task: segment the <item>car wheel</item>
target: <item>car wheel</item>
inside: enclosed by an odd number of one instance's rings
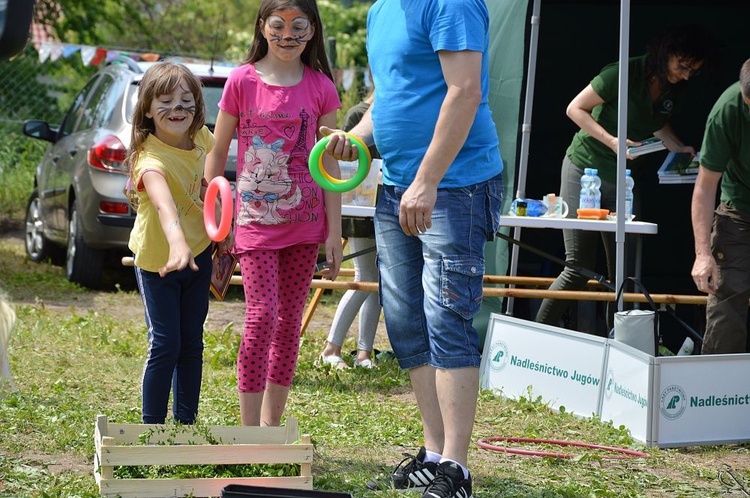
[[[65,267],[66,273],[66,278],[70,281],[89,288],[96,288],[99,286],[103,264],[103,255],[102,251],[92,249],[87,246],[83,240],[81,227],[77,207],[74,201],[70,214],[70,218],[68,228],[68,242]]]
[[[53,252],[52,244],[44,235],[41,213],[40,200],[37,189],[34,189],[29,199],[26,210],[25,225],[25,249],[30,260],[36,262],[41,262],[51,257]]]

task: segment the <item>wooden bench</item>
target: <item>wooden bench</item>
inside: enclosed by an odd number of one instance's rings
[[[608,301],[616,301],[616,293],[600,290],[565,291],[547,289],[555,279],[542,277],[504,276],[486,275],[483,280],[485,284],[483,290],[486,297],[549,298],[571,300]],[[317,289],[348,290],[360,290],[378,292],[378,282],[357,282],[345,279],[354,276],[343,268],[338,279],[334,281],[317,278],[313,280],[311,287]],[[707,296],[674,294],[650,294],[656,304],[679,304],[706,305]],[[625,302],[635,302],[644,303],[648,301],[642,293],[627,293],[622,294]],[[603,289],[602,285],[593,279],[586,284],[589,289]],[[522,286],[525,288],[515,288],[497,287],[493,285],[509,285]],[[231,283],[241,283],[241,276],[235,276]]]
[[[586,290],[569,291],[561,290],[549,290],[549,286],[554,282],[554,278],[537,277],[486,275],[483,279],[484,284],[483,291],[485,297],[505,297],[529,299],[542,299],[547,298],[567,300],[606,301],[616,301],[616,292],[606,291],[597,280],[589,280],[586,285]],[[354,270],[350,268],[341,268],[338,279],[333,281],[322,278],[320,274],[316,274],[310,288],[315,289],[303,316],[301,328],[303,335],[310,322],[325,290],[358,290],[372,292],[378,292],[378,283],[370,281],[353,281]],[[655,304],[676,305],[680,304],[706,306],[707,295],[661,294],[650,294]],[[647,299],[643,294],[624,292],[623,302],[647,303]],[[243,285],[238,264],[231,279],[231,285]],[[132,258],[122,258],[122,265],[133,266]],[[498,287],[498,285],[512,285],[515,287]]]
[[[595,280],[588,281],[586,286],[588,290],[571,291],[557,290],[549,290],[549,286],[554,282],[554,278],[536,277],[485,275],[483,279],[484,284],[483,293],[485,297],[507,297],[531,299],[542,299],[547,298],[569,300],[602,301],[616,301],[616,292],[605,291],[603,286]],[[353,270],[347,269],[342,269],[336,281],[316,278],[312,281],[311,287],[315,290],[303,317],[302,326],[303,334],[307,327],[325,290],[358,290],[372,292],[378,292],[378,282],[353,281]],[[707,296],[697,295],[667,294],[650,294],[654,302],[658,304],[673,305],[682,304],[706,306]],[[640,293],[631,293],[625,292],[623,296],[623,302],[648,303],[646,297]],[[234,276],[231,283],[237,283],[241,284],[241,276]],[[525,288],[511,287],[497,287],[497,285],[509,285],[520,286]]]

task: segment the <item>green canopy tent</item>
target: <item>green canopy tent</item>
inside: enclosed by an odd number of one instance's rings
[[[532,0],[487,0],[490,17],[490,102],[500,138],[500,146],[506,168],[504,214],[515,196],[538,198],[549,192],[559,192],[561,159],[577,128],[564,114],[568,102],[608,63],[644,53],[646,42],[663,27],[682,24],[699,24],[713,34],[719,43],[722,63],[714,73],[695,83],[688,107],[672,125],[685,142],[699,148],[706,116],[721,91],[737,78],[740,65],[750,56],[750,34],[745,25],[750,3],[738,4],[729,0]],[[641,191],[639,202],[644,218],[659,225],[659,235],[648,240],[643,269],[644,279],[653,281],[662,292],[695,293],[689,275],[693,254],[689,209],[692,185],[658,186],[656,170],[665,156],[653,154],[641,160],[638,168],[645,172],[636,182]],[[487,245],[487,274],[516,273],[519,263],[539,273],[545,264],[527,258],[501,240]],[[523,241],[543,248],[561,257],[562,235],[551,230],[526,230]],[[484,333],[490,312],[503,312],[502,298],[486,298],[474,325]],[[624,279],[624,221],[620,221],[617,233],[617,286]],[[627,75],[624,71],[620,83],[620,129],[626,124]],[[618,161],[618,205],[624,205],[625,158],[622,152]],[[625,151],[624,133],[620,133],[620,150]],[[683,241],[678,252],[673,251],[675,241]],[[512,303],[508,303],[506,312],[514,314]],[[669,259],[660,256],[671,251]]]

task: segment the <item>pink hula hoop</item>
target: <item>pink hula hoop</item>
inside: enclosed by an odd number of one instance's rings
[[[214,242],[220,242],[224,240],[229,233],[233,216],[233,203],[231,187],[227,179],[222,176],[214,178],[209,184],[205,193],[204,210],[204,222],[207,234]],[[221,217],[218,228],[215,217],[215,209],[211,209],[215,204],[219,193],[221,204]]]
[[[544,444],[555,446],[566,446],[584,448],[588,450],[597,450],[602,451],[602,458],[616,459],[633,458],[648,458],[649,454],[638,451],[625,448],[605,446],[576,441],[569,441],[550,439],[545,439],[514,437],[489,437],[478,440],[477,445],[481,448],[496,451],[528,456],[548,457],[564,459],[567,458],[574,458],[581,455],[569,453],[560,453],[548,451],[530,450],[509,447],[505,445],[492,444],[496,442]]]

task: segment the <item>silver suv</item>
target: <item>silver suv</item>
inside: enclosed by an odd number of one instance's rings
[[[23,131],[25,135],[51,143],[36,169],[34,187],[27,204],[25,224],[25,247],[30,260],[37,262],[49,259],[56,263],[64,263],[66,279],[91,288],[99,287],[103,269],[108,265],[119,265],[121,256],[128,254],[127,245],[135,214],[123,193],[127,173],[123,163],[131,138],[131,115],[136,102],[139,81],[147,68],[154,64],[124,57],[109,63],[87,82],[58,127],[43,121],[31,120],[24,122]],[[206,112],[206,124],[212,131],[218,112],[217,104],[232,66],[185,63],[202,80]],[[225,174],[233,185],[236,174],[236,143],[232,143]]]

